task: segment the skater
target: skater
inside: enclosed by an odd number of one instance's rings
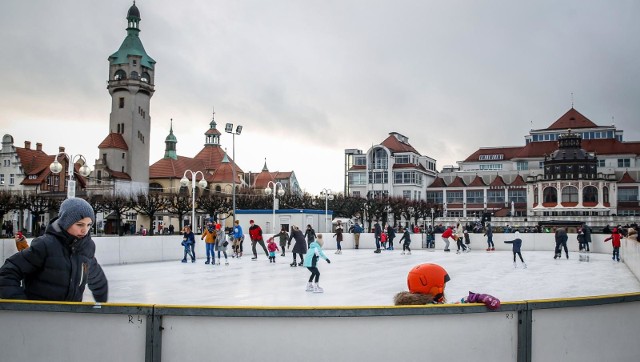
[[[435,247],[435,229],[431,226],[429,226],[429,229],[427,235],[427,248],[431,250],[429,251],[434,251]]]
[[[217,223],[215,227],[216,231],[215,251],[217,251],[218,255],[218,261],[216,265],[220,265],[221,257],[221,252],[223,253],[225,261],[225,265],[228,266],[229,264],[228,260],[227,251],[228,242],[226,239],[226,235],[223,229],[221,224]]]
[[[267,247],[269,252],[268,257],[269,255],[269,262],[271,263],[275,263],[276,254],[277,253],[275,252],[280,250],[274,240],[274,237],[272,237],[267,240]]]
[[[341,242],[343,241],[343,229],[340,221],[338,219],[335,232],[336,231],[334,235],[332,236],[336,238],[337,248],[335,254],[342,254]]]
[[[579,252],[586,252],[587,247],[586,246],[586,242],[584,233],[582,228],[581,227],[578,231],[577,238],[579,245]]]
[[[103,303],[108,300],[108,281],[100,265],[95,257],[95,244],[90,235],[90,229],[95,220],[94,211],[90,204],[81,198],[67,198],[60,206],[58,217],[50,222],[43,236],[33,239],[30,247],[9,257],[0,268],[0,298],[7,299],[61,301],[81,302],[87,284],[96,302]]]
[[[18,231],[15,235],[15,242],[18,253],[19,252],[29,247],[28,243],[22,232]]]
[[[243,248],[242,243],[243,245],[244,236],[242,228],[239,223],[239,220],[235,220],[235,224],[233,230],[233,245],[232,243],[234,254],[231,256],[234,257],[240,258],[241,257],[243,252]]]
[[[567,233],[565,229],[561,227],[560,227],[556,229],[555,234],[555,242],[556,242],[554,259],[561,258],[561,257],[562,248],[564,248],[567,260],[569,258],[568,253],[567,243],[568,237]]]
[[[591,237],[592,231],[590,227],[585,223],[582,226],[582,230],[584,234],[586,252],[590,253],[590,248],[589,244],[591,243]]]
[[[441,235],[442,238],[445,243],[445,246],[444,251],[446,252],[450,252],[449,246],[450,244],[449,238],[453,236],[453,230],[451,226],[449,226]]]
[[[307,241],[307,247],[309,247],[312,242],[315,241],[316,235],[315,231],[311,225],[309,224],[308,224],[305,232],[304,235]]]
[[[381,250],[382,249],[386,250],[387,248],[387,237],[388,237],[385,230],[387,229],[385,228],[381,234],[380,237]]]
[[[359,249],[359,242],[360,236],[363,231],[363,229],[359,224],[357,221],[352,228],[352,232],[354,235],[354,241],[355,249]]]
[[[619,252],[621,244],[621,238],[622,236],[619,229],[616,227],[614,227],[611,236],[610,236],[603,241],[606,242],[609,240],[613,241],[612,242],[613,250],[613,255],[612,260],[619,262],[620,262],[620,252]]]
[[[193,264],[196,260],[195,251],[195,235],[191,230],[190,226],[185,226],[183,229],[183,239],[182,244],[184,247],[184,256],[181,263],[187,263],[187,255],[189,255]]]
[[[471,251],[470,246],[470,236],[468,231],[465,227],[464,234],[464,236],[465,244],[467,248],[467,252],[469,252]]]
[[[504,243],[511,244],[513,245],[512,252],[513,250],[513,264],[514,268],[517,268],[516,259],[516,255],[518,255],[523,265],[523,268],[527,269],[527,265],[524,261],[521,252],[521,248],[522,240],[520,239],[520,235],[519,231],[515,231],[515,239],[513,240],[508,241],[504,241]]]
[[[382,229],[377,219],[374,225],[374,234],[376,246],[376,251],[375,249],[374,253],[380,253],[381,251],[380,247],[381,239]]]
[[[311,273],[306,287],[306,291],[311,292],[318,293],[322,293],[324,290],[319,285],[320,272],[317,266],[317,262],[319,258],[323,258],[327,263],[331,262],[322,250],[323,242],[322,234],[317,234],[317,240],[311,243],[310,247],[304,258],[304,265]]]
[[[492,227],[490,223],[487,223],[486,230],[484,236],[488,237],[487,238],[487,242],[488,246],[486,250],[487,251],[494,251],[495,249],[493,239],[493,231]]]
[[[269,254],[265,245],[262,234],[262,229],[258,225],[254,223],[254,220],[250,220],[249,234],[251,242],[253,255],[252,260],[257,260],[256,244],[260,244],[260,245],[268,258]]]
[[[215,227],[211,221],[208,221],[204,230],[201,236],[201,240],[205,240],[206,254],[206,259],[205,264],[210,264],[215,265],[215,245],[217,233]]]
[[[387,250],[394,250],[394,248],[393,241],[396,236],[395,230],[393,226],[389,225],[387,227],[387,238],[388,246]]]
[[[273,236],[275,237],[273,238],[277,237],[279,238],[279,242],[281,250],[282,251],[281,256],[284,257],[285,255],[285,251],[286,245],[289,235],[285,229],[286,228],[282,227],[279,233]]]
[[[408,228],[405,228],[403,234],[403,235],[399,241],[402,245],[403,249],[401,255],[411,255],[411,251],[410,246],[411,240],[410,233]]]
[[[412,268],[408,274],[407,283],[409,291],[400,292],[394,296],[394,305],[413,305],[436,304],[442,304],[446,302],[445,292],[446,283],[451,280],[446,270],[437,264],[425,263]],[[464,303],[483,303],[491,310],[497,310],[500,306],[500,301],[496,298],[487,294],[479,294],[470,291],[467,297],[461,299],[459,302]]]
[[[296,226],[292,224],[291,231],[287,245],[287,248],[289,248],[291,244],[291,240],[294,239],[295,243],[292,251],[293,257],[293,261],[290,265],[291,267],[302,266],[303,262],[303,256],[307,251],[307,245],[303,234],[301,230]],[[296,262],[296,254],[300,255],[300,262],[298,265]]]
[[[441,304],[446,301],[444,292],[446,284],[451,279],[445,269],[436,264],[429,263],[425,263],[413,267],[409,272],[407,278],[407,283],[409,291],[405,291],[398,293],[394,296],[394,305],[412,305],[435,304]]]
[[[467,248],[464,243],[464,230],[463,226],[459,223],[457,223],[455,234],[456,238],[455,238],[457,245],[457,250],[456,254],[460,254],[460,249],[462,249],[462,252],[467,252]]]

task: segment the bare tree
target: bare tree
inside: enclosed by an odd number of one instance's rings
[[[131,204],[133,209],[139,213],[145,215],[149,217],[152,223],[157,213],[166,209],[168,201],[166,197],[156,192],[152,192],[148,193],[140,193],[132,197]],[[154,229],[153,225],[150,225],[149,230],[149,235],[154,235]]]
[[[124,234],[121,223],[123,214],[132,209],[132,206],[130,198],[119,195],[107,195],[109,196],[104,196],[103,201],[104,209],[113,213],[116,218],[116,230],[119,236],[121,236]]]
[[[179,194],[172,193],[167,196],[167,201],[165,210],[169,213],[174,215],[178,217],[179,221],[179,227],[180,231],[183,227],[184,216],[191,211],[192,205],[191,197],[187,195]]]
[[[226,195],[216,194],[204,194],[198,197],[196,201],[197,206],[198,210],[211,216],[215,222],[218,220],[218,214],[223,213],[227,214],[231,210],[232,206],[228,199]]]

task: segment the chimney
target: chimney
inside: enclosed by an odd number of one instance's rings
[[[42,151],[42,143],[36,143],[36,150],[38,151]]]
[[[30,149],[31,143],[30,141],[25,141],[25,149]]]
[[[61,146],[59,146],[59,153],[65,152],[65,147]]]

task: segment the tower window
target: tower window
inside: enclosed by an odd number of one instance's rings
[[[139,76],[138,72],[134,71],[132,71],[131,74],[131,79],[137,80],[138,78],[139,80]]]
[[[121,80],[126,79],[126,72],[124,70],[120,69],[119,70],[115,72],[114,77],[115,80]]]
[[[125,124],[123,123],[121,123],[121,127],[120,127],[122,135],[123,133],[124,135]]]
[[[132,60],[132,65],[135,66],[137,65],[137,60],[135,59]]]
[[[122,108],[120,109],[124,108],[124,105],[125,101],[124,97],[120,97],[119,100],[119,108]]]
[[[117,133],[121,133],[121,124],[117,124]]]
[[[122,159],[125,159],[125,153],[122,153]]]

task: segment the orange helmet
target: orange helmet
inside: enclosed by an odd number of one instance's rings
[[[408,288],[411,293],[430,294],[434,296],[434,301],[441,302],[444,298],[444,292],[445,284],[451,279],[444,268],[436,264],[428,263],[420,264],[409,271],[407,279]]]

